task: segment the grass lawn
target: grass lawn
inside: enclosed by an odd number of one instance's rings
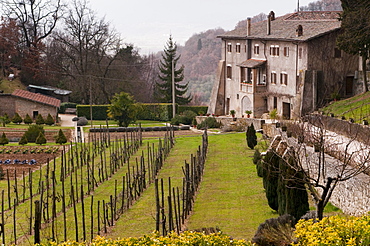
[[[249,149],[246,144],[245,133],[234,133],[223,135],[213,135],[209,137],[209,146],[204,175],[195,203],[194,212],[189,220],[188,229],[193,230],[205,227],[217,227],[227,234],[236,239],[243,239],[250,240],[254,235],[260,223],[264,222],[266,219],[279,216],[274,211],[269,208],[265,195],[262,183],[262,179],[257,176],[255,166],[252,161],[254,151]]]

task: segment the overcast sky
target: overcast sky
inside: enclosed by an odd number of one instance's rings
[[[183,45],[193,34],[220,27],[226,30],[232,30],[239,21],[256,15],[262,13],[268,14],[272,9],[277,16],[293,12],[297,7],[297,0],[185,0],[181,1],[175,0],[90,0],[91,8],[96,11],[99,16],[103,17],[112,24],[121,35],[125,43],[132,43],[139,48],[141,54],[146,54],[163,50],[170,33],[178,44]],[[305,6],[314,0],[300,0],[300,6]]]

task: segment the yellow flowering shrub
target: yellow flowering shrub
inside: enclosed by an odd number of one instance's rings
[[[200,246],[211,245],[216,246],[220,245],[233,246],[252,246],[253,244],[244,240],[233,240],[228,236],[222,233],[218,233],[207,235],[203,234],[205,233],[187,231],[180,234],[172,233],[165,237],[155,233],[136,238],[134,237],[124,238],[115,240],[111,239],[107,239],[103,237],[98,236],[90,243],[81,243],[70,241],[59,243],[49,242],[44,244],[40,244],[40,246],[83,246],[87,245],[94,246],[131,246],[148,245],[153,246],[157,245],[176,246],[196,245]]]
[[[324,217],[321,221],[315,222],[312,220],[300,220],[296,225],[295,236],[298,242],[292,245],[306,246],[335,245],[341,246],[342,245],[370,245],[370,216],[354,217],[350,217],[346,218],[338,216]]]

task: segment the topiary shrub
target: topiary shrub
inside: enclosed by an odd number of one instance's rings
[[[23,120],[22,119],[18,113],[15,113],[15,114],[11,121],[16,124],[18,124],[22,123]]]
[[[5,114],[4,112],[4,117],[3,115],[5,124],[9,124],[11,121],[11,120],[6,112]]]
[[[18,143],[20,145],[24,145],[28,144],[28,141],[26,135],[24,134],[21,138]]]
[[[9,143],[9,140],[6,136],[4,132],[3,131],[2,137],[0,139],[0,145],[4,146],[5,145]]]
[[[197,125],[197,129],[214,128],[219,128],[221,127],[221,123],[217,121],[214,117],[207,117],[204,121]]]
[[[38,125],[30,125],[24,135],[30,143],[35,143],[38,136],[41,131],[44,135],[44,130],[42,126]]]
[[[54,120],[50,113],[49,113],[45,121],[45,124],[50,126],[54,124],[55,121]]]
[[[249,126],[248,126],[246,134],[247,144],[249,148],[254,149],[254,148],[257,144],[257,140],[256,131],[255,131],[253,123]]]
[[[24,119],[24,123],[29,125],[30,124],[34,123],[33,122],[32,118],[28,115],[30,114],[26,114],[26,117]]]
[[[35,121],[36,124],[39,125],[45,124],[45,122],[41,114],[38,114]]]
[[[265,221],[264,223],[260,224],[255,235],[251,242],[261,246],[287,246],[292,244],[294,240],[294,232],[295,218],[290,215],[286,214],[276,218],[272,218]]]
[[[67,139],[62,130],[60,129],[57,136],[56,137],[56,143],[61,144],[63,144],[67,142]]]
[[[88,121],[86,117],[78,117],[77,126],[84,126],[88,124]]]
[[[36,139],[35,143],[41,145],[46,143],[47,141],[43,133],[41,131]]]

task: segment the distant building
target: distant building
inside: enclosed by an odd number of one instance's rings
[[[61,102],[60,100],[52,97],[47,96],[37,93],[33,93],[28,91],[17,89],[11,94],[0,94],[0,114],[1,116],[7,113],[9,117],[13,117],[17,112],[23,119],[28,114],[32,118],[36,118],[40,114],[45,118],[50,113],[53,118],[57,120],[58,114],[58,110],[60,106]]]
[[[349,55],[338,49],[336,45],[336,38],[340,31],[341,23],[338,19],[340,11],[330,11],[298,12],[275,18],[275,14],[271,11],[268,20],[252,24],[248,18],[247,27],[235,29],[218,37],[222,39],[222,59],[219,63],[218,76],[211,97],[211,101],[208,113],[219,115],[228,115],[231,110],[236,110],[238,116],[244,115],[246,110],[251,110],[254,117],[259,117],[275,108],[281,116],[287,119],[298,117],[315,110],[326,102],[335,94],[339,94],[343,96],[352,96],[354,92],[354,85],[355,73],[358,68],[358,56]]]
[[[29,85],[27,88],[27,90],[34,93],[38,93],[49,96],[54,97],[60,100],[62,101],[60,102],[68,102],[69,100],[69,96],[72,92],[68,90],[65,90],[49,86],[44,85],[46,86]]]

